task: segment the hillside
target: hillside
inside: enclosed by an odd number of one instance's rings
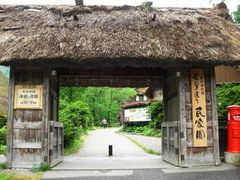
[[[1,71],[0,72],[0,114],[4,114],[7,115],[7,100],[8,98],[7,99],[8,93],[8,81],[7,77],[3,75]]]

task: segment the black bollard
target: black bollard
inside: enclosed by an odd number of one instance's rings
[[[109,152],[109,156],[112,156],[113,154],[113,149],[112,145],[109,145],[109,149],[108,147],[109,151],[108,154]]]

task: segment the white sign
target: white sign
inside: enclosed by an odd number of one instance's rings
[[[41,85],[15,85],[15,90],[14,105],[14,109],[42,109],[42,100],[43,86]]]
[[[147,108],[145,107],[140,107],[138,108],[125,109],[124,112],[124,121],[128,122],[132,122],[147,121],[151,121],[151,119],[148,114],[147,112]]]

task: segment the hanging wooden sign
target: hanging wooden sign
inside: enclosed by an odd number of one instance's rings
[[[42,102],[43,86],[41,85],[15,85],[15,90],[14,105],[14,109],[42,109]]]
[[[206,101],[205,84],[204,69],[191,69],[191,81],[192,101],[192,110],[193,130],[193,146],[196,147],[207,147],[207,122],[206,105]]]

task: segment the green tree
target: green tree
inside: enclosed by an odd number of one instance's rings
[[[236,11],[233,13],[235,22],[240,25],[240,5],[238,5],[238,7],[237,11]]]
[[[240,105],[240,86],[239,84],[231,83],[223,83],[218,87],[217,88],[217,92],[218,110],[218,116],[227,119],[227,112],[226,107],[230,105]]]

